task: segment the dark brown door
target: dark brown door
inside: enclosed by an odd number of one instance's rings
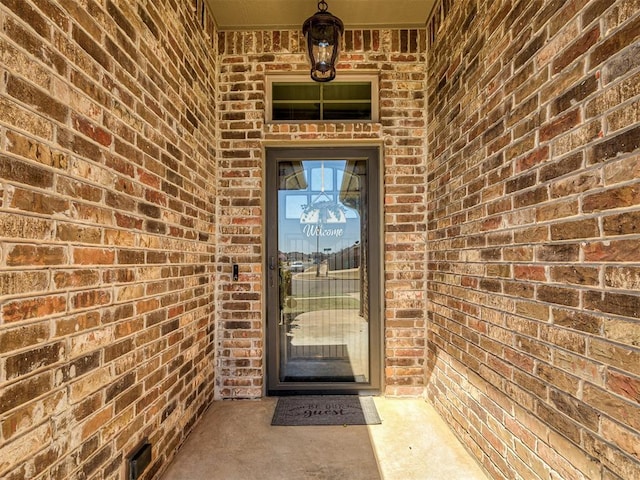
[[[381,382],[381,251],[379,149],[375,148],[273,148],[267,150],[266,188],[268,333],[268,389],[270,393],[359,393],[379,391]]]

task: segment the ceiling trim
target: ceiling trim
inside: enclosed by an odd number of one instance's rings
[[[234,31],[273,31],[296,30],[302,31],[302,22],[299,24],[283,24],[271,25],[267,24],[253,25],[232,25],[222,28],[218,26],[214,17],[214,21],[217,31],[221,32]],[[414,24],[395,24],[391,26],[387,24],[380,24],[374,23],[372,24],[354,24],[345,25],[345,31],[360,30],[382,30],[386,29],[390,30],[399,29],[422,29],[426,28],[426,23]]]
[[[305,20],[317,11],[317,0],[205,0],[217,30],[221,32],[228,31],[301,30]],[[346,30],[395,29],[421,29],[426,27],[436,0],[403,0],[403,6],[399,11],[397,3],[389,0],[328,0],[330,12],[343,20]]]

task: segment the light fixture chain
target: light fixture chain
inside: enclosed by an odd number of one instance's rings
[[[318,2],[318,10],[322,12],[323,12],[327,11],[328,7],[328,5],[325,0],[320,0],[322,1]]]

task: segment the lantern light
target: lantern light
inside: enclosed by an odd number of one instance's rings
[[[333,80],[336,75],[336,71],[335,64],[338,57],[342,34],[344,33],[344,27],[343,22],[328,11],[328,6],[325,0],[321,0],[318,4],[318,11],[311,17],[306,20],[303,25],[303,33],[307,42],[307,47],[311,68],[311,77],[314,81],[321,82],[327,82]]]

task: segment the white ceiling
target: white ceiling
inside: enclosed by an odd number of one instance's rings
[[[221,30],[261,30],[284,29],[299,29],[307,18],[313,15],[318,9],[316,0],[207,0],[217,26]],[[435,0],[325,0],[329,6],[328,11],[342,20],[346,29],[369,28],[412,28],[425,26]]]

